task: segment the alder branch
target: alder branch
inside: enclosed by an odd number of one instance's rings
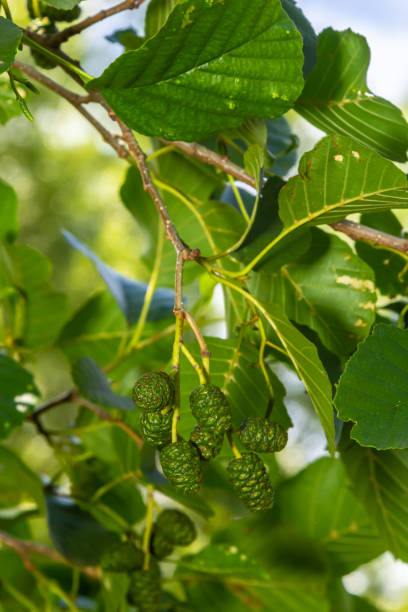
[[[30,558],[30,554],[39,555],[47,558],[51,560],[77,569],[94,579],[100,579],[100,570],[96,567],[80,567],[72,564],[59,553],[57,551],[39,543],[31,542],[19,539],[3,531],[0,531],[0,541],[7,547],[12,549],[22,558],[25,568],[31,572],[35,572],[36,569]]]
[[[172,145],[189,156],[194,158],[206,164],[211,165],[222,170],[226,174],[228,174],[250,186],[256,188],[255,180],[242,168],[233,162],[227,157],[219,154],[197,143],[191,143],[179,141],[173,141],[161,140],[165,145]],[[408,255],[408,240],[394,236],[385,232],[379,231],[359,223],[344,220],[342,221],[330,224],[332,228],[339,232],[344,233],[354,240],[363,242],[395,251]]]
[[[157,189],[152,180],[146,161],[146,156],[140,147],[133,134],[130,128],[119,119],[110,108],[110,115],[112,119],[116,120],[121,129],[123,138],[133,159],[134,159],[141,175],[145,191],[149,193],[161,217],[164,226],[166,238],[171,241],[178,255],[182,254],[184,260],[196,260],[200,255],[199,249],[190,249],[181,239],[173,223],[166,207]]]
[[[252,187],[257,188],[253,177],[242,168],[230,160],[227,156],[223,156],[195,142],[169,141],[161,139],[164,144],[173,146],[190,156],[208,165],[211,165],[217,168]]]
[[[124,431],[128,436],[132,438],[140,449],[143,445],[143,441],[141,437],[129,426],[121,420],[114,417],[109,413],[81,396],[77,396],[76,399],[77,402],[93,412],[100,419],[111,423],[115,425]]]
[[[94,15],[89,17],[50,36],[48,36],[47,41],[48,45],[54,47],[65,42],[70,38],[81,33],[82,31],[95,24],[109,17],[121,12],[138,8],[145,0],[126,0],[108,9],[103,9]]]
[[[344,220],[331,224],[332,228],[345,234],[354,240],[359,241],[366,242],[376,246],[400,252],[405,255],[408,255],[408,240],[406,239],[394,236],[379,230],[374,229],[359,223]]]
[[[81,96],[65,88],[55,81],[46,76],[35,68],[17,60],[13,63],[13,68],[18,69],[26,75],[60,96],[66,100],[77,109],[80,114],[98,131],[104,141],[112,147],[120,158],[125,159],[129,157],[129,152],[119,142],[119,135],[113,134],[108,130],[82,106],[90,101],[90,96]]]

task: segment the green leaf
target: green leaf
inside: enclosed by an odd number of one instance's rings
[[[162,196],[172,218],[183,240],[201,249],[204,254],[211,254],[217,251],[223,251],[237,241],[245,229],[245,224],[241,216],[235,211],[218,203],[208,201],[214,191],[218,190],[223,184],[214,171],[207,166],[176,153],[168,153],[158,159],[158,178],[167,185],[176,187],[183,200],[163,189]],[[156,214],[151,214],[154,207],[152,200],[144,190],[140,175],[137,169],[130,167],[120,191],[121,199],[142,229],[140,239],[147,244],[143,260],[151,271],[155,262],[158,225]],[[170,242],[166,241],[164,246],[158,281],[162,285],[174,286],[174,269],[176,258],[174,248]],[[200,268],[195,265],[186,265],[184,279],[186,285],[192,282],[200,273]]]
[[[252,276],[251,289],[258,298],[265,302],[275,302],[280,304],[289,318],[316,331],[324,344],[329,350],[340,356],[349,355],[355,348],[358,342],[367,336],[375,319],[375,309],[376,297],[373,272],[352,250],[345,242],[336,236],[328,234],[314,228],[312,232],[312,241],[309,251],[296,261],[282,266],[279,273],[270,274],[262,269]]]
[[[183,584],[188,598],[188,602],[195,612],[206,612],[210,609],[214,612],[248,612],[248,610],[258,610],[264,612],[329,612],[329,604],[324,595],[324,588],[322,584],[314,585],[305,584],[302,580],[302,572],[291,572],[290,575],[284,575],[272,576],[268,582],[257,581],[236,577],[224,582],[217,582],[215,578],[211,581],[203,581],[201,573],[197,575],[196,580],[194,574],[187,574],[187,579]]]
[[[301,68],[302,61],[301,38],[292,22],[283,11],[278,0],[254,0],[249,4],[244,0],[225,3],[224,0],[186,0],[176,6],[161,30],[138,50],[125,53],[112,63],[100,77],[90,82],[89,87],[99,89],[121,119],[138,132],[171,140],[196,140],[222,129],[239,125],[248,117],[275,117],[284,114],[294,103],[301,91],[303,83]]]
[[[0,445],[0,505],[4,507],[11,507],[29,501],[35,501],[40,512],[45,512],[45,502],[42,483],[39,477],[26,466],[24,462],[10,449]]]
[[[147,284],[132,280],[118,273],[112,268],[99,259],[90,249],[69,232],[64,230],[63,234],[69,244],[82,253],[95,264],[96,268],[118,304],[129,323],[136,323],[142,309],[147,288]],[[157,320],[171,316],[173,310],[174,300],[174,292],[166,288],[157,288],[154,293],[151,302],[147,318],[149,320]]]
[[[271,177],[265,184],[262,190],[257,213],[253,226],[242,246],[235,254],[244,264],[248,263],[282,232],[282,222],[278,215],[278,196],[285,183],[278,177]],[[300,230],[290,233],[279,241],[270,255],[265,256],[255,268],[255,270],[262,269],[263,272],[275,272],[280,270],[281,266],[295,260],[309,249],[311,236],[309,228],[301,228]]]
[[[105,366],[113,360],[123,340],[128,334],[125,317],[110,292],[105,290],[95,294],[80,306],[63,328],[58,343],[70,361],[74,361],[85,356],[92,358],[100,367]]]
[[[21,108],[10,85],[8,75],[0,76],[0,124],[3,125],[7,123],[11,118],[21,115]]]
[[[104,607],[100,612],[121,612],[128,609],[126,598],[129,587],[129,576],[126,574],[110,572],[103,572],[102,579],[102,587],[101,596]]]
[[[207,501],[203,496],[198,495],[190,496],[178,492],[173,486],[157,484],[155,488],[167,497],[188,508],[207,519],[211,518],[215,514]]]
[[[372,524],[364,508],[350,491],[343,463],[338,459],[331,459],[324,457],[311,464],[296,476],[279,487],[277,496],[282,520],[296,527],[303,535],[317,541],[323,546],[328,557],[332,571],[337,575],[343,575],[352,571],[362,564],[380,555],[386,549],[386,545]]]
[[[173,9],[179,2],[179,0],[151,0],[148,5],[146,13],[145,24],[145,29],[146,37],[150,38],[156,34],[162,27]]]
[[[295,24],[303,39],[303,48],[304,60],[303,73],[305,78],[312,69],[316,61],[317,36],[311,24],[304,15],[301,9],[296,4],[295,0],[282,0],[282,7]]]
[[[320,359],[315,345],[310,341],[291,323],[283,310],[275,304],[263,304],[263,314],[267,322],[269,323],[285,349],[299,377],[304,383],[326,435],[329,451],[333,454],[335,450],[334,440],[335,436],[332,402],[332,390],[330,381]]]
[[[244,549],[240,550],[237,546],[233,546],[221,544],[212,544],[204,548],[196,555],[182,557],[178,563],[178,569],[187,569],[198,572],[215,576],[220,578],[232,576],[237,578],[241,576],[247,579],[253,578],[262,581],[268,581],[269,577],[268,574],[261,564],[249,557]]]
[[[12,65],[22,37],[22,30],[15,24],[11,21],[5,18],[0,16],[0,73],[7,71]]]
[[[313,150],[304,154],[299,162],[299,174],[289,180],[279,193],[279,214],[287,232],[306,224],[332,223],[343,219],[350,214],[358,212],[368,213],[408,207],[408,185],[406,175],[392,163],[386,160],[378,154],[364,147],[347,137],[340,135],[330,135],[319,141]]]
[[[318,36],[317,61],[313,70],[308,77],[302,94],[296,105],[296,110],[310,122],[327,133],[337,133],[344,134],[369,147],[386,157],[401,162],[405,161],[408,144],[408,125],[400,110],[390,102],[371,93],[367,86],[366,75],[370,59],[370,51],[365,38],[353,32],[349,29],[342,32],[327,28]]]
[[[355,494],[363,503],[367,512],[388,544],[388,549],[399,559],[408,562],[408,450],[378,451],[368,448],[363,448],[354,443],[348,448],[342,451],[342,457]]]
[[[279,118],[266,120],[267,134],[267,140],[266,145],[267,151],[272,158],[273,162],[271,167],[274,175],[283,176],[289,171],[296,161],[296,149],[298,145],[298,137],[292,133],[291,127],[285,117],[277,117]],[[270,167],[267,161],[266,163],[267,167]]]
[[[234,428],[238,428],[244,419],[248,416],[260,416],[264,417],[268,406],[269,396],[265,380],[258,365],[258,351],[247,342],[238,341],[238,338],[233,339],[205,338],[211,354],[211,383],[221,388],[226,395],[232,410]],[[187,437],[196,424],[191,412],[189,402],[189,396],[192,391],[199,383],[195,370],[183,355],[181,359],[181,417],[179,425],[180,435]],[[200,352],[195,343],[187,345],[196,358],[200,360]]]
[[[47,520],[50,536],[56,548],[65,558],[79,566],[98,565],[104,552],[120,539],[118,534],[108,530],[93,518],[91,514],[80,509],[70,497],[50,494],[46,496],[47,512]]]
[[[81,1],[82,0],[43,0],[45,3],[58,9],[71,9],[78,5]]]
[[[75,362],[72,367],[72,377],[80,393],[86,398],[102,406],[124,410],[133,410],[135,407],[133,402],[129,397],[125,397],[114,393],[111,389],[108,381],[103,372],[95,362],[94,360],[88,357],[82,357]]]
[[[0,178],[0,240],[12,243],[14,241],[18,232],[17,209],[18,204],[16,194],[13,188],[7,183]]]
[[[373,333],[361,344],[348,362],[338,384],[335,402],[340,420],[356,422],[351,431],[351,437],[363,446],[371,446],[379,450],[408,448],[408,330],[403,330],[390,325],[380,324],[375,327]]]
[[[377,288],[385,295],[393,297],[398,294],[407,295],[408,290],[405,273],[403,279],[399,276],[404,269],[407,261],[405,256],[401,253],[392,252],[366,243],[356,242],[355,247],[359,256],[374,270]],[[389,233],[395,236],[402,236],[403,227],[400,222],[391,211],[386,211],[381,213],[361,215],[360,223],[381,231]]]
[[[43,346],[51,343],[55,340],[67,318],[69,310],[68,298],[64,294],[55,291],[50,281],[51,271],[51,264],[47,258],[36,250],[26,246],[5,246],[0,252],[0,290],[4,287],[13,286],[16,290],[15,294],[9,298],[9,304],[12,311],[13,328],[16,340],[29,347]]]
[[[138,48],[145,42],[145,38],[138,35],[136,31],[132,28],[128,28],[124,29],[115,31],[110,35],[105,38],[112,43],[119,43],[124,47],[126,51],[133,50]]]
[[[13,429],[21,425],[24,421],[26,417],[26,411],[18,409],[22,402],[15,401],[16,396],[22,395],[28,393],[39,395],[39,393],[31,373],[6,355],[0,354],[0,439],[8,437]]]
[[[248,148],[244,155],[244,165],[247,172],[254,178],[257,185],[259,184],[260,179],[261,175],[261,171],[264,164],[264,152],[263,148],[258,144],[251,144]]]

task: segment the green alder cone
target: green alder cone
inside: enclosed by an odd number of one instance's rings
[[[160,371],[158,372],[150,372],[143,375],[137,380],[133,388],[132,395],[133,400],[137,406],[143,409],[160,411],[169,405],[173,403],[175,390],[173,382],[165,372]]]
[[[173,544],[169,541],[163,533],[155,526],[151,537],[150,544],[150,551],[155,557],[159,559],[163,559],[168,556],[173,552],[174,548]]]
[[[252,512],[265,511],[272,507],[274,498],[274,492],[264,464],[260,458],[253,452],[245,453],[239,458],[232,459],[228,465],[227,470],[230,480],[237,495]]]
[[[173,410],[170,410],[164,414],[159,411],[149,409],[145,409],[142,414],[140,420],[140,427],[142,436],[145,441],[155,446],[161,447],[170,443],[171,441],[171,434]]]
[[[196,446],[202,459],[207,460],[215,458],[221,450],[224,436],[224,432],[219,432],[214,430],[210,430],[196,426],[190,435],[190,442]]]
[[[119,543],[106,551],[103,556],[100,564],[103,570],[113,572],[129,572],[143,568],[144,555],[143,551],[137,547],[131,542],[128,541]]]
[[[220,388],[214,385],[206,384],[195,388],[190,395],[190,404],[192,412],[197,421],[198,425],[203,428],[210,430],[216,430],[220,432],[226,432],[232,427],[232,421],[231,410],[227,400]]]
[[[196,493],[199,489],[201,480],[201,468],[200,461],[197,449],[188,442],[181,440],[165,447],[160,454],[160,459],[163,471],[170,483],[183,493],[190,494]]]
[[[174,545],[187,546],[193,542],[197,535],[196,529],[194,524],[186,514],[175,509],[166,509],[159,514],[156,523],[157,529],[162,533],[164,537]]]
[[[75,20],[80,16],[81,10],[79,6],[77,6],[72,9],[64,10],[66,9],[59,9],[48,5],[40,0],[39,1],[39,7],[40,15],[37,15],[34,10],[33,0],[27,0],[27,9],[29,13],[30,18],[34,19],[38,17],[47,17],[51,20],[56,21],[60,21],[71,22]]]
[[[259,452],[279,452],[286,446],[288,437],[287,431],[281,425],[260,417],[248,417],[242,424],[240,428],[239,436],[244,446],[249,450]]]
[[[134,572],[130,575],[130,583],[128,593],[128,599],[131,604],[135,605],[140,612],[157,612],[160,610],[161,590],[161,579],[159,566],[156,560],[150,557],[149,565],[149,569],[141,569]]]

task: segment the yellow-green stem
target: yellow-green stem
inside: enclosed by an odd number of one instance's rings
[[[234,194],[236,200],[242,214],[246,222],[249,223],[250,218],[246,210],[245,206],[238,188],[237,187],[234,179],[231,175],[227,175],[228,179],[229,182]]]
[[[228,439],[230,446],[235,458],[241,458],[242,456],[235,443],[232,436],[232,432],[230,430],[228,433]]]
[[[144,326],[146,322],[148,313],[156,287],[161,265],[164,243],[164,232],[160,218],[158,218],[158,238],[154,265],[147,289],[144,298],[143,306],[132,338],[125,352],[129,353],[138,343],[143,332]]]
[[[172,145],[167,145],[153,152],[153,153],[146,157],[146,162],[150,162],[159,157],[172,151],[176,150],[174,146]]]
[[[172,423],[171,438],[172,436],[172,443],[176,443],[178,440],[177,428],[179,417],[180,419],[180,411],[178,407],[176,407],[173,414]]]
[[[153,493],[155,488],[150,483],[147,487],[147,500],[146,523],[145,530],[143,538],[143,543],[144,559],[143,570],[149,570],[150,552],[150,541],[153,523],[153,517],[154,497]]]
[[[270,397],[274,399],[274,393],[272,385],[270,381],[270,378],[265,365],[264,356],[267,339],[266,334],[265,327],[263,321],[259,316],[258,321],[258,327],[260,332],[261,340],[259,350],[259,365],[263,374],[269,393]]]
[[[12,21],[12,15],[10,9],[8,5],[8,1],[6,0],[1,0],[0,3],[1,6],[3,6],[6,17],[8,19]]]
[[[181,348],[182,352],[184,353],[188,360],[195,370],[198,376],[201,385],[202,384],[207,384],[208,381],[205,373],[203,369],[196,360],[191,353],[187,347],[183,344],[182,343]]]
[[[31,47],[37,50],[47,57],[53,60],[58,64],[67,68],[76,74],[82,79],[85,84],[92,80],[93,77],[74,64],[62,58],[58,55],[54,53],[42,46],[25,34],[22,35],[22,40],[26,45]]]

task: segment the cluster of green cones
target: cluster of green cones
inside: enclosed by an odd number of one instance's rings
[[[172,436],[175,392],[174,382],[170,376],[163,372],[150,372],[140,377],[134,386],[132,396],[135,404],[143,410],[140,420],[140,430],[145,441],[157,447],[160,452],[160,460],[164,475],[175,488],[185,494],[195,494],[199,491],[202,475],[202,463],[214,459],[219,453],[223,445],[225,434],[232,435],[233,429],[231,408],[225,395],[219,387],[211,384],[201,384],[190,393],[190,409],[198,424],[191,433],[188,441]],[[240,442],[248,452],[240,453],[234,444],[234,456],[227,468],[227,472],[236,494],[252,512],[268,510],[272,505],[274,494],[265,465],[257,453],[280,452],[287,444],[287,432],[281,425],[260,417],[247,417],[236,434]],[[158,537],[156,547],[164,552],[166,548]]]
[[[188,546],[196,539],[196,529],[190,518],[186,514],[175,509],[164,509],[158,516],[152,527],[149,543],[149,553],[146,564],[146,555],[136,542],[130,539],[117,543],[105,552],[101,562],[101,567],[104,572],[127,573],[129,577],[129,586],[127,597],[129,603],[137,607],[140,612],[156,612],[160,609],[162,592],[161,583],[161,572],[159,562],[173,552],[175,546]],[[170,608],[172,612],[186,608],[181,605]]]

